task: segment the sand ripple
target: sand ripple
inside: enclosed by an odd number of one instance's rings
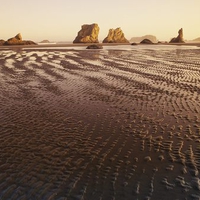
[[[162,50],[144,49],[126,51],[120,50],[84,50],[22,50],[0,50],[0,57],[0,137],[0,199],[4,200],[11,199],[57,199],[61,200],[68,199],[178,199],[200,199],[200,193],[200,98],[200,66],[199,49],[179,49]]]

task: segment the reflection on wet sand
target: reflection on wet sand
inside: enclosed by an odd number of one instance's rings
[[[63,199],[167,199],[200,199],[200,181],[199,177],[200,163],[200,84],[200,66],[199,49],[182,48],[146,49],[142,46],[138,49],[134,48],[128,51],[111,49],[95,50],[59,49],[49,50],[45,49],[1,50],[0,55],[0,146],[0,199]]]
[[[124,51],[122,50],[108,50],[108,55],[112,56],[116,56],[117,57],[122,55]]]

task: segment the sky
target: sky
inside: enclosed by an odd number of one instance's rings
[[[73,41],[77,35],[78,32],[83,24],[89,24],[96,23],[100,26],[99,39],[101,42],[107,35],[110,28],[115,28],[120,27],[128,40],[132,38],[149,34],[154,35],[161,41],[168,41],[172,38],[177,36],[179,28],[183,28],[184,39],[189,40],[200,37],[200,0],[115,0],[34,0],[0,0],[0,39],[6,40],[11,37],[14,37],[17,33],[21,33],[24,40],[32,40],[36,42],[46,39],[53,41]]]

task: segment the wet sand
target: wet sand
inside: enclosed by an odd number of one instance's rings
[[[179,48],[160,49],[133,49],[129,51],[109,49],[98,50],[20,49],[0,49],[0,56],[0,196],[1,200],[11,199],[16,200],[54,199],[58,200],[105,199],[150,199],[154,200],[183,199],[200,199],[200,73],[200,48]]]
[[[62,42],[64,43],[38,43],[38,45],[16,45],[8,46],[10,45],[0,46],[0,49],[12,49],[21,48],[19,49],[26,48],[32,49],[39,48],[56,48],[73,47],[86,47],[89,45],[90,45],[94,44],[94,43],[69,43],[71,42],[66,43]],[[154,43],[149,45],[154,46],[192,46],[200,47],[200,41],[199,43],[195,42],[177,43],[165,43],[161,42],[163,43]],[[95,43],[96,44],[104,47],[111,46],[123,46],[121,45],[129,46],[132,44],[130,43]],[[146,46],[145,44],[135,43],[133,43],[138,45],[136,46]]]

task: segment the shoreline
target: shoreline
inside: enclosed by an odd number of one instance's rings
[[[47,44],[29,45],[11,45],[3,46],[5,45],[0,46],[0,50],[2,49],[6,49],[23,48],[39,48],[56,47],[86,47],[93,44],[103,46],[120,46],[124,45],[139,46],[146,46],[144,45],[151,46],[165,45],[167,46],[171,45],[180,46],[195,46],[200,47],[200,43],[160,43],[148,44],[144,44],[136,43],[136,45],[130,45],[133,43],[58,43],[54,44]]]

